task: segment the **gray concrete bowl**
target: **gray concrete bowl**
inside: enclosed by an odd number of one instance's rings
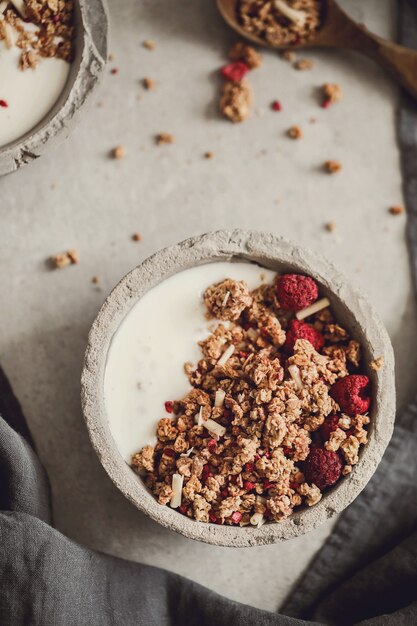
[[[82,376],[82,406],[92,444],[103,466],[114,483],[133,504],[160,524],[193,539],[217,545],[243,547],[268,544],[296,537],[309,531],[338,514],[355,499],[375,472],[392,434],[395,414],[394,358],[390,340],[383,325],[368,303],[333,266],[314,254],[273,235],[235,230],[218,232],[195,237],[156,253],[124,277],[105,301],[90,331]],[[322,294],[329,296],[338,318],[363,345],[365,363],[380,356],[384,357],[384,365],[378,372],[368,371],[373,385],[373,399],[368,444],[363,447],[359,461],[352,473],[327,492],[317,505],[296,512],[282,523],[268,523],[259,528],[223,526],[196,522],[165,506],[161,506],[146,488],[140,478],[128,466],[116,446],[109,429],[103,395],[103,385],[107,354],[112,337],[134,304],[149,290],[168,277],[187,268],[211,262],[234,260],[252,262],[279,272],[288,271],[310,274],[319,284]]]
[[[64,139],[78,119],[80,110],[89,98],[106,64],[107,57],[108,17],[105,0],[75,0],[76,53],[64,90],[52,109],[39,124],[19,139],[0,148],[0,176],[14,171],[38,158],[52,142],[59,138]]]

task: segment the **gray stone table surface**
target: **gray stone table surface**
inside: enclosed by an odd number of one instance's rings
[[[235,39],[216,13],[214,0],[111,0],[113,60],[92,105],[68,140],[28,167],[0,180],[0,283],[1,289],[0,358],[21,400],[41,456],[51,479],[56,527],[70,537],[93,548],[177,571],[230,597],[274,611],[332,529],[329,525],[301,538],[278,545],[244,549],[227,549],[192,542],[155,524],[130,505],[110,482],[92,451],[80,411],[79,382],[88,328],[108,291],[132,267],[159,248],[203,231],[237,227],[271,231],[318,250],[337,264],[365,292],[384,320],[392,339],[397,361],[397,383],[400,407],[412,396],[416,361],[416,315],[411,288],[404,231],[405,216],[391,217],[386,208],[402,202],[398,151],[395,136],[396,88],[376,66],[353,54],[334,51],[307,53],[316,63],[310,72],[298,72],[272,52],[265,55],[264,66],[250,76],[256,98],[256,113],[244,125],[232,125],[220,119],[216,111],[218,84],[216,69],[225,62],[227,48]],[[379,34],[392,35],[395,28],[394,2],[390,0],[347,0],[342,4]],[[319,108],[317,89],[324,82],[339,82],[345,91],[343,101],[329,110]],[[45,262],[49,255],[73,247],[79,249],[81,264],[59,271],[50,271]],[[333,177],[320,170],[324,159],[341,159],[344,170]],[[153,136],[162,130],[175,134],[176,144],[156,147]],[[285,136],[286,129],[294,123],[303,126],[305,137],[296,143]],[[119,144],[127,150],[124,160],[110,160],[108,150]],[[147,75],[158,83],[155,92],[145,92],[139,81]],[[284,104],[281,114],[269,110],[270,101],[277,98]],[[154,39],[157,47],[152,53],[140,44],[146,39]],[[332,221],[337,225],[334,234],[326,231],[323,224]],[[130,239],[136,230],[144,236],[139,244]],[[102,278],[99,286],[91,283],[94,274]],[[203,159],[205,151],[213,151],[214,159]]]

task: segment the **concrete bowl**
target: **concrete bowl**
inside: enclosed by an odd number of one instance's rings
[[[82,406],[91,442],[104,468],[114,483],[133,504],[160,524],[193,539],[217,545],[243,547],[268,544],[296,537],[309,531],[338,514],[355,499],[375,472],[392,435],[395,413],[394,359],[389,337],[383,325],[368,303],[331,264],[312,253],[270,234],[236,230],[217,232],[195,237],[156,253],[125,276],[107,298],[92,326],[89,336],[82,376]],[[169,276],[193,266],[213,262],[234,260],[252,262],[279,272],[296,272],[310,274],[319,284],[322,294],[329,296],[338,318],[363,345],[365,363],[380,356],[384,357],[384,366],[378,371],[367,371],[373,385],[373,398],[369,442],[362,450],[359,462],[351,473],[326,493],[318,504],[310,508],[301,509],[281,523],[268,523],[259,528],[223,526],[196,522],[165,506],[161,506],[123,459],[110,432],[103,396],[103,385],[107,354],[113,336],[132,307],[146,292]]]
[[[39,124],[19,139],[0,148],[0,176],[17,170],[41,156],[51,142],[59,138],[64,139],[78,119],[80,110],[84,105],[93,91],[106,64],[107,56],[108,22],[108,15],[105,0],[75,0],[76,52],[64,90],[53,108]]]

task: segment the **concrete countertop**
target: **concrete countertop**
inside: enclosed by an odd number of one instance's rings
[[[405,216],[392,217],[386,208],[402,202],[398,152],[395,137],[396,88],[376,66],[353,54],[334,51],[307,53],[316,63],[310,72],[297,72],[274,53],[266,53],[263,67],[250,75],[256,102],[256,114],[242,126],[221,121],[216,112],[218,85],[216,69],[225,62],[227,48],[235,40],[208,0],[130,0],[110,1],[113,60],[93,104],[69,139],[28,167],[0,180],[0,283],[2,290],[0,341],[1,362],[21,400],[42,459],[51,478],[56,527],[71,538],[99,550],[177,571],[230,597],[267,609],[276,609],[331,530],[329,525],[301,538],[278,545],[244,549],[226,549],[195,543],[156,525],[131,506],[113,486],[92,451],[81,415],[79,395],[80,374],[88,329],[108,291],[130,268],[159,248],[203,231],[234,227],[267,230],[318,250],[339,266],[366,293],[386,324],[396,352],[399,403],[401,407],[413,394],[413,373],[417,364],[416,319],[404,234]],[[346,0],[342,3],[361,21],[381,34],[390,35],[394,30],[393,1],[384,0]],[[326,81],[343,85],[344,101],[328,110],[319,108],[316,88]],[[44,262],[50,255],[72,247],[78,248],[82,262],[61,271],[51,271]],[[324,159],[341,159],[344,171],[331,177],[319,171]],[[176,135],[175,145],[155,147],[153,136],[162,130]],[[306,136],[296,143],[285,136],[286,129],[295,123],[303,127]],[[127,152],[119,162],[108,158],[109,150],[120,143]],[[155,92],[145,92],[139,81],[147,75],[159,83]],[[281,100],[284,111],[275,114],[268,107],[273,98]],[[152,52],[141,46],[144,39],[154,39],[158,47]],[[335,221],[335,233],[326,232],[324,223]],[[130,236],[138,230],[144,239],[136,244]],[[102,278],[98,287],[90,281],[95,274]],[[206,161],[202,154],[213,150],[214,158]]]

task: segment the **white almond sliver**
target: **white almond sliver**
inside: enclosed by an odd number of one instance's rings
[[[8,22],[4,21],[5,44],[6,48],[11,48],[15,46],[17,42],[18,38],[18,33]]]
[[[329,306],[330,306],[330,301],[326,298],[322,298],[311,305],[295,313],[297,320],[300,321],[316,313]]]
[[[233,354],[235,350],[235,346],[232,344],[227,348],[220,358],[217,363],[218,366],[224,366],[228,360]]]
[[[231,294],[230,291],[227,291],[222,302],[222,307],[225,307],[228,301]]]
[[[288,370],[292,379],[293,379],[296,384],[298,389],[302,389],[303,385],[298,366],[294,365],[289,365]]]
[[[294,9],[287,4],[284,0],[275,0],[275,8],[279,10],[286,17],[298,26],[303,27],[305,24],[307,18],[307,14],[303,11],[298,10]]]
[[[181,457],[189,457],[194,450],[194,447],[191,447],[187,452],[183,453],[180,454]]]
[[[196,414],[194,419],[195,423],[199,426],[203,424],[203,406],[200,406],[200,409],[198,414]]]
[[[264,523],[265,523],[265,519],[263,514],[261,513],[255,513],[251,516],[250,521],[251,525],[259,527]]]
[[[211,433],[220,437],[221,437],[225,434],[226,430],[226,428],[219,424],[215,421],[211,419],[209,419],[203,422],[203,426]]]
[[[27,15],[26,7],[25,4],[24,0],[10,0],[12,4],[18,12],[23,19],[26,19]]]
[[[171,498],[170,503],[171,508],[178,508],[180,505],[181,507],[183,482],[184,478],[181,474],[173,474],[172,479],[172,494]]]
[[[218,389],[215,394],[215,398],[214,407],[217,408],[223,407],[224,401],[226,394],[226,392],[224,390]]]

